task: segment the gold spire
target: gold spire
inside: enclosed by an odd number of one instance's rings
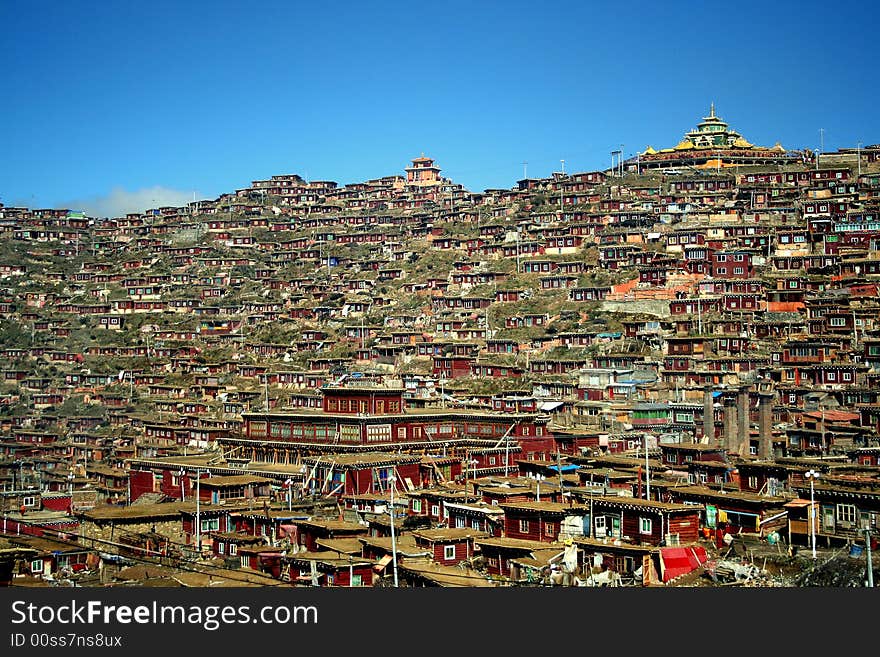
[[[710,106],[710,117],[715,117],[715,113],[714,102],[712,102]]]

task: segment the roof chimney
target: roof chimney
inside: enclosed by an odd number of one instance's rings
[[[703,407],[703,442],[711,445],[715,444],[716,439],[715,432],[714,415],[713,392],[711,385],[704,388]]]
[[[735,450],[742,457],[750,455],[750,445],[749,430],[750,424],[749,401],[749,392],[747,387],[743,387],[738,391],[737,400],[737,438]]]
[[[772,438],[773,403],[774,399],[773,393],[767,393],[761,392],[758,399],[759,427],[759,437],[758,454],[759,458],[766,460],[772,460],[774,456]]]
[[[737,412],[736,399],[728,396],[724,398],[723,423],[723,448],[729,453],[736,451],[736,440]]]

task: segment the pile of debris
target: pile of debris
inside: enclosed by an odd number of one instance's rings
[[[806,569],[796,580],[794,585],[800,587],[866,587],[867,573],[865,559],[855,559],[842,555],[837,555],[826,561],[814,564]],[[880,581],[880,565],[875,563],[873,569],[875,582]]]
[[[738,561],[726,559],[708,561],[705,565],[705,572],[714,583],[721,584],[741,584],[759,577],[763,573],[755,564],[742,561]]]

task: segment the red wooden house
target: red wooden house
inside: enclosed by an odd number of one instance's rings
[[[616,538],[638,544],[659,545],[667,543],[670,536],[674,537],[675,542],[682,544],[696,543],[699,539],[700,519],[700,509],[691,505],[663,502],[618,496],[590,497],[590,504],[592,508],[591,529],[593,538]]]
[[[540,552],[550,548],[557,549],[562,552],[565,547],[563,543],[542,541],[505,537],[492,537],[475,540],[485,561],[487,573],[491,576],[501,578],[509,578],[513,576],[515,568],[514,560],[525,558],[534,558]]]
[[[295,586],[344,587],[357,587],[372,586],[374,581],[374,562],[359,556],[344,555],[328,550],[301,552],[281,557],[282,573],[286,572],[290,582]]]
[[[504,537],[548,543],[557,542],[573,535],[583,535],[584,517],[589,517],[589,505],[541,501],[523,501],[517,502],[498,503],[505,513]]]
[[[456,528],[467,528],[484,533],[491,536],[501,536],[503,532],[504,518],[504,512],[495,504],[490,504],[483,501],[473,502],[455,502],[447,500],[444,503],[444,509],[448,526]]]
[[[433,561],[443,565],[454,565],[472,558],[475,553],[474,540],[490,536],[486,533],[468,528],[459,528],[452,527],[446,528],[429,529],[414,531],[413,535],[417,547],[429,552]]]

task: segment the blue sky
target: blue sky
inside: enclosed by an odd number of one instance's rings
[[[817,149],[823,128],[825,151],[880,142],[877,106],[877,4],[865,2],[625,2],[338,2],[109,2],[0,0],[0,90],[0,202],[10,205],[83,208],[99,215],[215,197],[272,175],[290,173],[344,184],[401,172],[421,152],[435,159],[443,174],[473,190],[511,187],[524,173],[537,178],[558,170],[583,171],[610,166],[610,151],[623,146],[624,154],[674,145],[716,103],[717,113],[754,144]]]

